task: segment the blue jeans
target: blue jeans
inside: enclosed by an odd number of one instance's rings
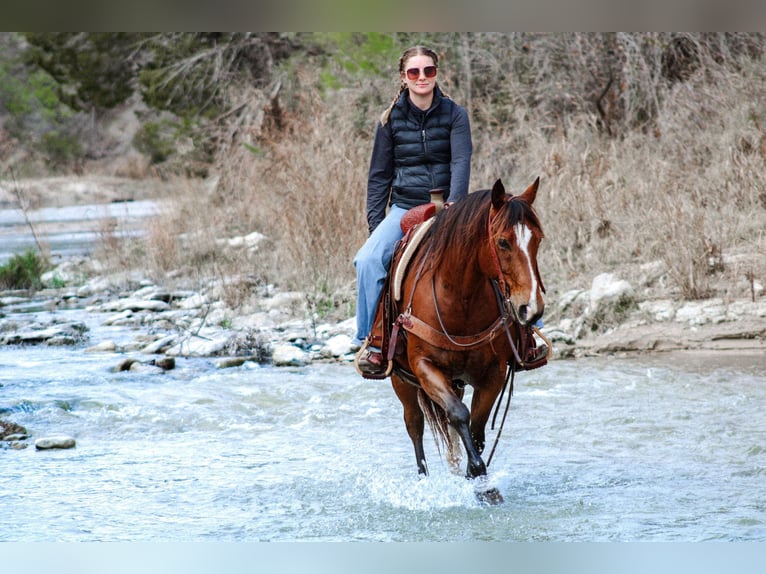
[[[390,263],[393,255],[395,244],[403,235],[400,226],[400,221],[407,210],[393,204],[384,220],[380,223],[357,253],[354,259],[354,264],[357,275],[357,303],[356,307],[357,327],[357,332],[354,342],[360,344],[369,335]]]

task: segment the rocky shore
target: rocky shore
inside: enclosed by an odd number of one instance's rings
[[[212,357],[217,367],[224,368],[251,361],[278,366],[301,366],[317,361],[353,361],[351,340],[355,329],[354,318],[330,322],[309,313],[306,295],[295,292],[280,292],[269,286],[256,287],[255,303],[237,310],[227,308],[219,294],[222,286],[214,281],[201,290],[169,290],[134,273],[92,277],[77,287],[46,290],[34,293],[0,292],[0,345],[71,345],[85,353],[104,352],[131,353],[131,357],[115,364],[115,370],[172,369],[175,357]],[[633,286],[613,274],[603,274],[595,277],[590,289],[565,292],[555,301],[549,301],[544,333],[554,345],[554,360],[596,355],[698,350],[766,353],[766,302],[759,284],[755,300],[726,300],[719,298],[698,301],[638,300]],[[74,258],[64,261],[46,277],[61,282],[81,273],[88,260]],[[115,329],[120,334],[113,339],[94,340],[88,322]],[[63,310],[81,309],[75,321]],[[25,310],[32,306],[45,309],[47,313],[30,313]]]
[[[48,289],[34,293],[18,292],[0,292],[0,345],[70,345],[85,353],[106,352],[132,355],[115,363],[115,370],[172,369],[175,357],[211,357],[220,368],[240,365],[249,360],[280,366],[301,366],[315,361],[352,360],[351,339],[354,328],[353,319],[331,323],[319,322],[316,317],[309,317],[305,295],[293,292],[277,292],[271,287],[258,288],[257,304],[248,309],[229,310],[218,295],[220,285],[214,284],[202,291],[170,290],[131,273],[96,277],[75,288]],[[83,260],[68,260],[46,275],[62,280],[87,263]],[[92,322],[101,327],[111,327],[114,338],[94,338]],[[29,313],[29,309],[45,310]]]

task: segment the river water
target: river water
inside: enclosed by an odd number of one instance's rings
[[[123,239],[143,235],[146,218],[157,215],[160,211],[160,204],[156,201],[141,200],[137,201],[123,201],[110,203],[41,208],[29,211],[25,214],[20,208],[8,208],[0,209],[0,265],[15,255],[30,249],[38,249],[37,238],[54,255],[58,257],[89,254],[100,242],[110,238]]]
[[[249,363],[233,369],[216,370],[211,359],[178,359],[176,369],[162,374],[110,372],[123,356],[85,353],[81,347],[0,347],[0,419],[23,424],[34,438],[64,434],[77,438],[77,448],[57,451],[0,450],[0,541],[639,541],[766,540],[766,357],[729,360],[724,356],[675,355],[650,358],[593,358],[553,362],[541,370],[518,374],[510,415],[490,468],[490,482],[502,492],[506,503],[491,507],[478,503],[471,482],[450,473],[430,438],[425,442],[431,477],[419,479],[398,403],[388,383],[362,380],[350,364],[322,364],[299,368],[277,368]],[[95,327],[90,345],[117,333]]]

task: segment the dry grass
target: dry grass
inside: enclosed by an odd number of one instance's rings
[[[595,274],[615,270],[652,296],[695,298],[711,296],[747,296],[753,281],[766,282],[766,120],[761,97],[766,91],[766,71],[758,61],[738,60],[737,66],[701,41],[671,43],[672,50],[652,51],[652,38],[612,35],[615,77],[614,92],[599,100],[610,73],[595,56],[605,36],[564,35],[531,39],[549,44],[520,70],[519,45],[530,37],[503,38],[509,56],[474,49],[473,73],[478,77],[503,77],[505,92],[486,90],[457,73],[442,80],[456,101],[470,101],[475,147],[471,189],[487,188],[500,176],[508,189],[519,192],[541,175],[538,207],[546,232],[541,267],[551,298],[572,288],[587,288]],[[314,311],[346,317],[352,313],[355,287],[352,257],[367,235],[364,202],[373,123],[394,89],[385,79],[326,98],[313,91],[319,79],[306,70],[299,71],[289,104],[256,117],[221,157],[220,180],[215,189],[178,192],[171,209],[150,231],[145,251],[147,264],[158,272],[224,279],[230,304],[245,303],[254,283],[276,283],[280,288],[304,290]],[[216,240],[254,232],[265,233],[269,241],[255,252],[224,250]],[[642,265],[660,261],[666,273],[653,284]],[[553,96],[533,102],[535,88]],[[671,81],[661,80],[658,70],[678,76]],[[525,82],[525,75],[535,73],[538,84]],[[578,92],[576,82],[588,84]]]
[[[760,95],[766,87],[766,71],[760,63],[743,60],[738,67],[724,67],[708,61],[684,81],[656,88],[656,117],[642,129],[624,130],[618,138],[608,133],[597,110],[568,115],[561,124],[552,126],[540,117],[518,108],[507,130],[500,126],[478,134],[479,152],[475,157],[473,181],[480,179],[484,188],[498,175],[515,191],[520,191],[538,175],[542,176],[538,207],[547,233],[541,263],[552,296],[574,287],[587,289],[593,276],[604,271],[616,271],[639,287],[651,287],[651,295],[692,299],[711,296],[744,297],[753,280],[765,283],[764,230],[766,226],[766,124]],[[652,284],[642,265],[659,260],[667,271],[662,281]]]

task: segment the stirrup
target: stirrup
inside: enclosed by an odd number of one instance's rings
[[[393,360],[387,361],[386,369],[380,373],[371,373],[363,371],[359,366],[359,362],[361,358],[367,351],[370,344],[370,338],[366,337],[361,347],[355,356],[354,363],[355,368],[359,375],[366,379],[377,380],[381,380],[389,377],[393,369]],[[387,360],[384,354],[382,359]]]
[[[540,356],[528,361],[526,356],[523,364],[519,365],[520,370],[533,370],[546,365],[552,356],[552,345],[549,339],[543,335],[539,328],[533,325],[531,330],[541,338],[546,349],[545,355]]]

